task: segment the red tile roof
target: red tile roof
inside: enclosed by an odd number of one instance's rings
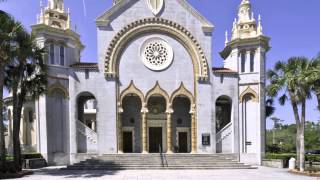
[[[98,70],[98,64],[96,63],[76,63],[72,65],[69,66],[76,69],[80,69],[82,70],[86,69],[93,70]]]
[[[213,67],[212,69],[213,73],[227,73],[236,74],[237,72],[227,68],[219,67]]]

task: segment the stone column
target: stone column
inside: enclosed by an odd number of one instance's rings
[[[169,154],[173,153],[172,146],[172,117],[173,109],[171,108],[169,108],[166,113],[167,113],[167,153]]]
[[[145,105],[144,105],[141,111],[142,121],[142,137],[141,135],[142,139],[142,153],[144,154],[148,153],[147,144],[147,120],[146,116],[148,112],[147,106],[146,108]]]
[[[118,135],[118,153],[121,154],[123,153],[123,140],[122,133],[123,135],[122,128],[122,115],[123,111],[122,107],[119,107],[118,114],[118,129],[117,127]]]
[[[191,153],[196,153],[197,151],[197,129],[196,124],[197,126],[196,121],[196,113],[195,115],[196,109],[195,104],[193,104],[192,103],[190,112],[191,116]]]

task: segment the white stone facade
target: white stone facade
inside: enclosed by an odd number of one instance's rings
[[[243,0],[239,8],[239,20],[235,21],[231,41],[227,37],[225,49],[221,53],[226,65],[222,68],[212,68],[211,56],[212,38],[214,26],[209,22],[184,0],[124,0],[114,1],[114,5],[97,19],[98,63],[80,63],[80,53],[83,48],[78,34],[70,29],[69,13],[64,10],[63,0],[51,1],[47,8],[43,8],[37,25],[31,26],[40,46],[46,46],[49,50],[48,56],[49,76],[48,93],[34,102],[30,101],[34,119],[32,126],[34,133],[31,144],[35,146],[34,150],[43,154],[50,164],[71,164],[87,158],[103,154],[157,152],[156,144],[166,153],[230,153],[238,155],[240,161],[255,164],[261,164],[261,159],[264,154],[265,108],[265,60],[269,39],[263,35],[260,19],[258,25],[251,15],[249,0]],[[50,13],[63,15],[51,17]],[[28,132],[30,127],[25,129],[21,131]]]

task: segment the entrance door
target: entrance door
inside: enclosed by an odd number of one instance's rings
[[[188,133],[186,132],[180,132],[178,133],[179,149],[179,153],[187,153],[188,151],[188,146],[187,137]]]
[[[123,152],[126,153],[133,153],[133,147],[132,136],[132,132],[123,132]]]
[[[162,149],[162,127],[150,127],[149,130],[149,152],[152,153],[160,153],[159,147],[160,148]]]

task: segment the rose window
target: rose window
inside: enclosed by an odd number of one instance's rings
[[[160,38],[152,38],[145,41],[141,48],[141,52],[142,60],[145,66],[152,70],[156,70],[157,71],[166,69],[172,63],[173,57],[173,51],[170,45],[164,40]]]

